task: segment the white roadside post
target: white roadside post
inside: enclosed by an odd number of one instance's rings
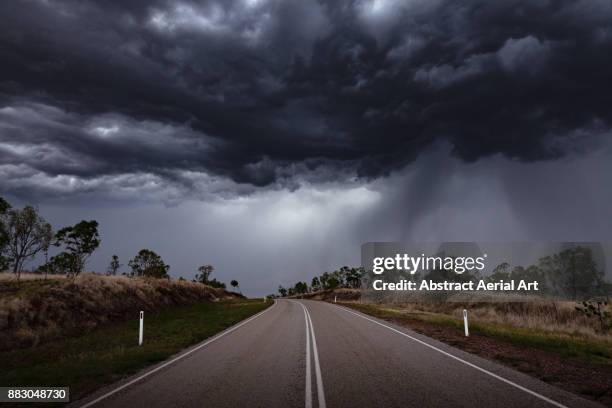
[[[263,303],[266,303],[267,299],[267,296],[264,296],[263,299]]]
[[[467,310],[464,309],[463,311],[463,315],[465,331],[465,336],[467,337],[469,336],[468,321]]]
[[[143,341],[143,324],[144,312],[142,311],[140,311],[139,332],[139,346],[142,345]]]
[[[337,303],[337,296],[335,296],[334,299],[334,303]]]

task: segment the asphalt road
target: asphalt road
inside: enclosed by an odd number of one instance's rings
[[[84,407],[307,407],[556,407],[588,407],[597,405],[520,373],[456,349],[411,331],[336,305],[312,301],[279,300],[263,312],[188,350],[177,357],[103,390],[74,405]]]

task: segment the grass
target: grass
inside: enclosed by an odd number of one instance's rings
[[[0,385],[5,386],[70,386],[71,400],[79,398],[106,384],[114,382],[143,368],[161,361],[189,346],[199,342],[270,306],[270,302],[265,304],[258,300],[245,300],[241,299],[202,303],[188,306],[179,306],[167,309],[157,314],[145,314],[144,335],[144,346],[137,346],[138,332],[137,318],[129,322],[109,323],[83,336],[53,341],[33,348],[4,351],[0,352],[0,359],[2,366],[0,373]]]
[[[526,328],[496,323],[476,321],[470,321],[470,333],[482,335],[521,346],[533,347],[555,353],[564,357],[573,357],[587,361],[608,364],[612,364],[612,342],[596,338],[591,338],[578,334],[574,335],[547,331],[534,328]],[[419,311],[409,311],[382,305],[347,303],[346,305],[376,317],[384,319],[396,319],[403,320],[415,319],[438,325],[453,328],[460,332],[464,331],[462,319],[445,314]]]
[[[54,277],[46,280],[42,279],[23,279],[19,281],[12,279],[6,279],[4,274],[0,273],[0,296],[4,297],[15,296],[26,296],[35,293],[43,288],[56,287],[61,284],[61,278]]]
[[[23,272],[20,276],[20,281],[37,280],[45,280],[44,275],[35,273],[29,273]],[[16,280],[15,274],[9,271],[0,271],[0,281]],[[56,279],[60,279],[64,278],[64,275],[60,275],[48,274],[46,280]]]
[[[411,292],[375,293],[362,292],[361,302],[376,304],[383,304],[411,311],[423,311],[449,315],[461,319],[462,309],[469,309],[471,318],[475,321],[484,322],[524,328],[530,328],[550,332],[579,336],[612,342],[612,330],[604,331],[598,319],[576,310],[580,303],[567,299],[539,297],[499,293],[471,295],[462,300],[459,293],[449,295],[442,293],[436,295],[428,293]],[[356,300],[353,298],[347,298],[338,293],[338,298],[344,300]],[[612,314],[612,305],[607,305],[607,312]],[[607,321],[608,325],[612,325],[612,321]]]
[[[83,334],[113,321],[131,320],[139,310],[144,310],[149,316],[169,308],[240,297],[223,290],[193,282],[146,278],[130,278],[122,276],[105,276],[90,274],[83,274],[74,279],[56,276],[45,281],[41,275],[24,275],[19,283],[10,274],[0,274],[0,351],[33,347],[67,337],[72,333]]]

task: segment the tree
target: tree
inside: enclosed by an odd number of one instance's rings
[[[306,282],[297,282],[293,288],[294,292],[295,293],[299,294],[303,294],[308,292],[308,284],[307,286]]]
[[[212,287],[225,289],[226,287],[225,283],[219,281],[215,279],[211,279],[211,275],[215,268],[211,265],[203,265],[198,268],[198,270],[200,273],[196,275],[193,281],[201,283]]]
[[[327,283],[331,276],[329,273],[330,272],[324,272],[319,278],[322,290],[323,289],[328,289],[328,285]]]
[[[0,196],[0,272],[5,271],[8,267],[9,260],[4,256],[5,254],[6,247],[8,243],[8,233],[7,226],[8,222],[7,218],[8,212],[11,207],[9,203]]]
[[[316,276],[312,278],[311,283],[311,287],[313,291],[318,291],[321,289],[321,285],[318,276],[317,278]]]
[[[548,282],[544,271],[536,265],[530,265],[529,267],[525,268],[521,266],[517,266],[513,268],[510,274],[511,278],[515,280],[536,281],[539,283],[538,289],[540,293],[545,294],[549,294],[550,290]]]
[[[4,198],[0,197],[0,213],[6,213],[11,207],[11,206]]]
[[[340,286],[340,282],[334,275],[327,280],[327,289],[334,289]]]
[[[350,271],[351,269],[347,266],[343,266],[338,270],[334,271],[333,274],[339,282],[339,286],[348,287],[347,277],[348,279],[349,277]]]
[[[76,264],[74,255],[66,252],[62,252],[52,257],[43,265],[38,268],[37,273],[54,274],[75,274],[75,266]]]
[[[362,267],[357,268],[351,267],[353,268],[348,268],[345,272],[345,278],[346,286],[350,288],[359,288],[361,285],[361,279],[365,272]]]
[[[278,289],[278,293],[279,293],[281,297],[286,297],[288,292],[287,289],[280,285],[279,285]]]
[[[45,259],[45,264],[43,265],[48,265],[49,259],[49,249],[52,242],[53,236],[53,232],[49,223],[48,225],[45,229],[43,236],[42,249],[44,253]],[[45,280],[47,279],[48,271],[46,268],[44,271],[45,276]]]
[[[232,280],[230,283],[232,287],[237,288],[240,292],[239,284],[237,280]]]
[[[586,299],[597,294],[603,279],[603,271],[598,270],[590,248],[577,246],[573,248],[569,248],[551,256],[544,257],[539,260],[538,267],[546,278],[547,283],[553,294],[570,297],[573,301],[579,298]]]
[[[213,272],[215,268],[211,265],[203,265],[198,268],[199,273],[201,274],[196,274],[195,280],[199,282],[202,283],[208,283],[210,278],[210,276]]]
[[[16,209],[9,209],[6,218],[6,233],[8,240],[6,247],[10,262],[13,267],[13,271],[19,279],[25,262],[33,257],[39,252],[44,249],[49,237],[52,233],[51,225],[46,222],[43,218],[39,216],[37,209],[31,206],[26,206],[22,210]]]
[[[164,263],[163,259],[153,251],[148,249],[141,249],[137,255],[133,259],[128,262],[128,265],[132,270],[131,276],[162,278],[168,278],[168,271],[170,266]]]
[[[487,282],[497,282],[501,280],[506,280],[510,279],[511,273],[510,264],[507,262],[503,262],[496,266],[493,270],[490,276],[489,275],[486,279]],[[516,273],[521,273],[517,268]]]
[[[84,220],[72,226],[63,228],[58,231],[55,237],[55,246],[59,246],[64,245],[67,252],[73,256],[74,267],[71,273],[74,277],[83,271],[86,261],[100,244],[100,239],[98,231],[98,222],[94,220],[88,221]]]
[[[226,288],[226,284],[217,280],[218,279],[212,279],[204,283],[207,285],[216,288],[224,289]]]
[[[113,276],[117,274],[117,272],[122,265],[121,263],[120,265],[119,259],[117,255],[112,255],[110,263],[107,272],[108,275],[113,275]]]

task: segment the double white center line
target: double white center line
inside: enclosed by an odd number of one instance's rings
[[[325,398],[318,353],[318,352],[314,328],[308,309],[300,302],[295,302],[302,306],[305,318],[306,334],[306,375],[305,398],[305,408],[312,408],[312,391],[311,358],[311,342],[312,344],[312,351],[314,356],[315,372],[317,386],[318,408],[326,408]]]

